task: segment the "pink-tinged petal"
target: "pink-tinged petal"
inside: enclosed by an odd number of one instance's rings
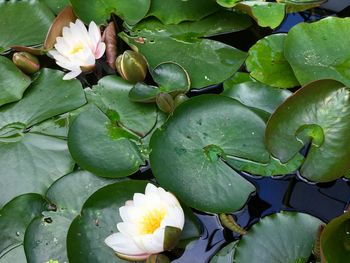
[[[98,43],[101,41],[101,32],[99,27],[92,21],[91,21],[89,25],[88,33],[94,47],[96,48]]]
[[[110,247],[117,253],[118,253],[131,256],[143,256],[149,253],[147,253],[139,247],[138,247],[134,241],[121,233],[115,233],[105,238],[105,243]]]
[[[119,258],[129,261],[141,261],[145,260],[150,256],[152,255],[150,254],[146,254],[135,256],[126,255],[121,253],[116,253]]]
[[[96,50],[94,54],[95,58],[98,59],[102,57],[105,52],[106,48],[106,46],[104,42],[99,42],[101,43],[98,43]]]
[[[74,78],[78,76],[81,72],[82,71],[72,71],[64,75],[63,80],[69,80]]]

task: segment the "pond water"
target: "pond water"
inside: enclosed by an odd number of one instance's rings
[[[248,228],[255,223],[262,217],[284,210],[304,212],[317,217],[325,222],[329,222],[333,218],[342,214],[348,206],[350,202],[350,181],[344,179],[340,179],[334,182],[321,184],[315,184],[309,183],[302,179],[298,173],[279,177],[272,178],[266,177],[258,177],[242,173],[240,174],[256,186],[257,191],[250,199],[244,208],[240,211],[232,214],[240,226]],[[175,263],[202,263],[209,262],[211,258],[217,251],[228,243],[233,241],[239,238],[239,236],[222,227],[217,216],[198,212],[195,213],[202,224],[202,234],[200,239],[192,243],[182,256],[172,261]],[[243,50],[247,50],[260,38],[273,32],[261,30],[257,31],[253,28],[253,30],[218,36],[213,38],[230,45],[234,46]],[[289,15],[281,26],[272,33],[284,33],[288,32],[290,28],[299,23],[304,21],[309,22],[317,20],[330,15],[337,15],[328,10],[322,9],[317,9],[312,12],[303,12]],[[217,85],[203,90],[191,91],[190,96],[194,96],[206,93],[220,93],[222,90],[222,85]],[[308,262],[316,262],[311,257]],[[344,15],[344,12],[348,12],[347,9],[339,14]]]

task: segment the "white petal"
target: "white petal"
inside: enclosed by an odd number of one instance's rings
[[[130,237],[136,236],[139,235],[138,229],[137,225],[132,223],[126,222],[120,222],[122,223],[118,223],[117,226],[118,230],[124,235]]]
[[[98,43],[96,50],[94,54],[95,58],[98,59],[102,57],[105,52],[106,48],[106,46],[104,42],[99,42],[101,43]]]
[[[162,221],[161,223],[161,227],[163,227],[170,226],[180,228],[182,231],[185,222],[185,218],[184,213],[181,207],[177,207],[173,208],[169,208],[167,212],[168,212],[166,216]]]
[[[148,195],[152,193],[154,194],[158,194],[158,190],[156,186],[150,183],[148,183],[145,190],[145,195]]]
[[[65,75],[64,74],[63,80],[69,80],[74,78],[78,76],[81,72],[82,71],[72,71],[70,72]]]
[[[105,238],[105,243],[115,251],[115,252],[127,255],[143,255],[147,254],[146,252],[137,246],[133,240],[120,233],[115,233]]]
[[[154,254],[164,251],[164,232],[165,232],[164,228],[158,228],[153,234],[149,234],[140,236],[134,237],[134,240],[137,245],[138,246],[147,253]]]
[[[140,193],[135,193],[133,197],[134,206],[145,206],[147,203],[147,199],[145,195]]]

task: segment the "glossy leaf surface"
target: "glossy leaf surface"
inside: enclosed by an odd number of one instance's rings
[[[350,75],[349,71],[350,63],[350,49],[349,51],[350,39],[347,37],[350,32],[350,18],[342,18],[330,17],[310,24],[302,23],[292,28],[288,34],[285,44],[285,56],[292,67],[297,78],[301,84],[305,84],[314,81],[322,79],[334,79],[343,83],[347,86],[350,86]]]
[[[342,176],[349,170],[350,166],[349,160],[350,148],[350,90],[337,81],[327,80],[312,83],[300,89],[292,96],[287,99],[275,112],[271,117],[267,125],[266,134],[266,140],[267,146],[271,153],[283,162],[290,160],[305,144],[311,143],[306,159],[300,171],[303,176],[310,180],[318,182],[325,182],[334,180]]]
[[[144,164],[144,160],[136,143],[139,139],[139,137],[120,127],[95,106],[91,106],[88,110],[80,114],[73,122],[69,131],[68,138],[68,144],[70,152],[75,161],[83,168],[99,176],[116,178],[130,175],[139,169],[140,165]]]
[[[1,34],[0,43],[0,52],[2,52],[14,45],[37,45],[43,43],[47,32],[54,19],[54,15],[46,5],[37,0],[30,0],[20,1],[14,0],[16,1],[0,1],[0,15],[1,19],[0,36]],[[30,13],[30,19],[27,18]]]
[[[288,88],[298,86],[299,84],[290,65],[287,61],[284,56],[284,45],[286,34],[275,34],[266,37],[260,40],[252,47],[250,49],[248,53],[249,55],[246,61],[247,68],[250,73],[252,77],[265,84],[280,88]]]
[[[267,262],[271,263],[290,262],[306,263],[312,252],[312,250],[316,237],[318,228],[322,223],[322,221],[307,214],[291,212],[283,212],[264,217],[249,230],[238,243],[235,251],[234,262],[241,263],[256,263]]]
[[[243,206],[254,187],[228,166],[224,161],[227,156],[236,156],[261,162],[268,162],[269,156],[263,142],[263,135],[265,126],[264,121],[253,112],[235,100],[221,96],[209,95],[203,95],[184,102],[177,108],[166,124],[153,134],[150,144],[151,151],[150,158],[153,173],[160,184],[174,193],[189,206],[203,211],[216,212],[227,212],[237,210]]]
[[[10,60],[4,57],[0,57],[0,84],[1,82],[0,91],[0,106],[10,102],[16,101],[22,98],[24,92],[31,82],[31,79],[20,71]]]
[[[145,17],[150,7],[151,0],[83,0],[85,1],[77,0],[70,0],[70,2],[73,7],[75,14],[87,24],[93,21],[98,24],[105,24],[110,17],[112,13],[115,13],[127,23],[130,24],[135,24]]]

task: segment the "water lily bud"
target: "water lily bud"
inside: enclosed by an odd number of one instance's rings
[[[70,71],[62,78],[65,80],[76,78],[81,73],[91,71],[95,66],[95,61],[103,56],[105,52],[106,46],[104,42],[102,42],[100,29],[94,22],[90,22],[88,31],[81,20],[77,19],[75,23],[70,22],[69,27],[63,27],[62,32],[62,37],[57,37],[56,40],[55,48],[47,53],[56,60],[56,64]]]
[[[137,52],[130,50],[126,50],[123,54],[118,56],[116,60],[116,68],[121,77],[129,81],[134,83],[139,82],[141,82],[146,78],[148,66],[147,68],[147,62],[143,55]]]
[[[162,254],[158,254],[156,255],[152,255],[147,258],[146,263],[170,263],[170,261],[168,257]]]
[[[175,104],[174,100],[170,94],[166,93],[159,93],[156,98],[156,103],[159,109],[166,113],[170,113],[173,112],[174,108],[175,108]]]
[[[175,107],[179,106],[180,104],[189,99],[185,94],[180,94],[176,96],[174,102],[175,100]]]
[[[30,74],[32,74],[40,70],[40,64],[38,58],[33,55],[27,52],[15,52],[12,59],[15,65],[25,73]]]
[[[149,260],[158,259],[166,260],[160,255],[155,255],[175,246],[178,241],[179,237],[184,226],[185,219],[183,211],[180,204],[174,195],[160,187],[157,187],[150,183],[146,185],[145,194],[139,193],[135,193],[132,200],[127,201],[124,206],[120,207],[119,212],[123,222],[116,224],[119,232],[111,235],[106,238],[105,243],[114,250],[118,257],[131,261],[138,261],[145,260],[150,257]],[[168,262],[166,261],[146,261],[149,262]]]

